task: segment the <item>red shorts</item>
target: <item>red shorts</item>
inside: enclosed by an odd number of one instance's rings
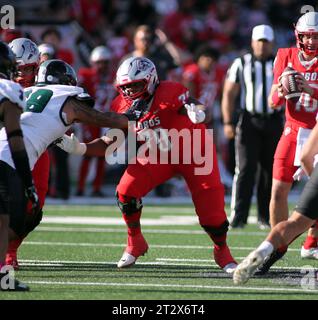
[[[294,164],[294,160],[295,156],[297,141],[297,137],[299,126],[295,124],[289,122],[285,124],[283,133],[278,143],[274,157],[273,170],[273,178],[280,181],[288,183],[293,183],[293,176],[297,168]]]
[[[196,166],[195,164],[141,164],[137,162],[137,164],[130,164],[121,179],[116,191],[123,195],[135,198],[141,198],[144,196],[158,185],[166,181],[175,175],[179,175],[183,176],[191,192],[196,211],[201,225],[215,226],[219,226],[227,219],[224,209],[224,185],[221,183],[216,154],[214,146],[213,151],[213,169],[211,173],[207,175],[198,175],[194,174]]]

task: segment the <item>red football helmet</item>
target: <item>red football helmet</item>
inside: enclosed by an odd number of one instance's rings
[[[310,36],[311,35],[318,35],[318,13],[316,12],[307,12],[307,13],[301,16],[298,21],[295,27],[295,32],[297,48],[298,48],[306,54],[310,56],[317,56],[318,54],[318,43],[317,45],[313,44],[304,44],[303,41],[303,36],[306,35]]]

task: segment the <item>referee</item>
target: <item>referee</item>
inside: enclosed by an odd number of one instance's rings
[[[275,111],[268,106],[267,99],[271,88],[273,76],[273,47],[274,33],[272,28],[267,25],[259,25],[253,28],[251,46],[253,51],[235,59],[228,71],[224,86],[222,101],[222,110],[224,125],[224,133],[227,139],[235,139],[235,160],[236,164],[232,190],[231,213],[230,223],[232,228],[241,228],[246,225],[255,183],[256,181],[257,187],[258,223],[261,229],[269,226],[269,206],[271,190],[273,161],[275,150],[283,129],[283,116],[281,111]],[[236,129],[233,124],[232,119],[236,99],[240,94],[240,114]]]

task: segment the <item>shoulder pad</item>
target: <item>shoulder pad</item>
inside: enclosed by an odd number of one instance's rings
[[[18,105],[20,108],[24,109],[26,104],[25,96],[24,95],[23,88],[18,84],[14,82],[9,80],[1,79],[0,82],[0,95],[3,98],[1,99],[6,98],[13,103]]]
[[[76,99],[76,100],[86,103],[87,105],[88,106],[92,108],[94,107],[95,101],[88,93],[84,92],[81,93],[73,97],[77,98]]]

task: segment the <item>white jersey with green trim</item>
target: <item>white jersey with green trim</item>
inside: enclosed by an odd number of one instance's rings
[[[23,132],[25,144],[29,159],[31,170],[32,170],[37,160],[52,142],[61,137],[70,128],[71,124],[67,122],[66,118],[63,114],[62,109],[67,97],[80,95],[84,92],[83,88],[74,86],[60,85],[47,85],[45,86],[33,86],[24,90],[27,101],[25,110],[21,116],[21,128]],[[4,161],[14,168],[14,166],[7,140],[6,132],[3,128],[0,132],[0,160]]]

